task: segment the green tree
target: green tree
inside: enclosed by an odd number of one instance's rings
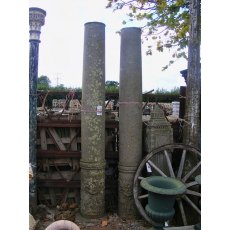
[[[163,69],[163,70],[167,69],[169,65],[173,64],[176,59],[183,57],[187,59],[187,55],[186,50],[188,44],[189,30],[189,21],[190,17],[189,10],[189,0],[108,0],[107,8],[112,8],[116,11],[127,7],[129,11],[128,16],[128,20],[131,21],[137,20],[138,21],[142,21],[144,24],[142,28],[144,38],[147,40],[151,40],[152,39],[156,41],[156,48],[159,52],[163,52],[165,48],[170,49],[175,48],[173,53],[172,58],[169,62]],[[152,55],[152,44],[151,42],[146,53],[148,55]],[[123,25],[127,23],[127,21],[123,21]]]
[[[106,92],[118,92],[119,90],[119,83],[116,81],[111,81],[109,80],[105,82],[105,88]]]
[[[200,15],[201,0],[108,0],[107,8],[112,8],[115,10],[119,10],[127,6],[129,10],[128,16],[130,21],[137,20],[141,20],[145,22],[143,29],[143,33],[146,39],[152,39],[156,40],[156,47],[158,51],[163,52],[165,48],[170,49],[175,47],[177,51],[173,53],[172,58],[169,62],[162,70],[166,69],[178,58],[185,57],[188,61],[188,71],[186,97],[186,108],[185,119],[189,125],[185,126],[184,133],[184,143],[193,145],[200,148],[201,144],[201,83],[200,49],[201,39],[201,13]],[[152,55],[152,47],[150,44],[147,54]],[[188,58],[185,51],[185,50],[188,46]]]
[[[41,75],[37,80],[37,89],[40,90],[46,90],[50,89],[50,85],[51,83],[50,79],[46,76],[45,75]]]
[[[180,92],[180,88],[179,87],[175,87],[169,91],[171,92],[169,93],[174,94],[178,94],[179,96]]]
[[[56,90],[60,91],[69,90],[63,85],[65,84],[60,84],[54,87],[52,87],[52,90]]]
[[[160,94],[158,95],[163,94],[174,95],[178,95],[179,97],[180,91],[179,87],[174,87],[174,88],[169,90],[162,88],[158,88],[153,92],[156,94]]]

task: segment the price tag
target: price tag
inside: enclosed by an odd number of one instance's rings
[[[146,166],[147,172],[151,173],[152,171],[151,167],[148,162],[147,164],[146,162]]]
[[[98,105],[96,109],[97,114],[98,116],[102,116],[102,106]]]

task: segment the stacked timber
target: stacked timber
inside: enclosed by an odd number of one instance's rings
[[[73,203],[80,204],[80,168],[79,164],[81,156],[81,120],[76,115],[72,120],[68,119],[68,116],[63,115],[59,117],[53,115],[48,116],[38,116],[37,123],[37,128],[38,132],[37,137],[37,160],[38,164],[37,171],[38,197],[40,204],[44,204],[48,206],[56,206],[65,203]],[[106,206],[112,210],[112,204],[114,209],[115,204],[110,202],[112,196],[116,197],[117,170],[118,154],[118,123],[110,114],[106,120],[106,132],[105,139],[106,147],[105,145],[106,153],[106,201],[111,203]]]

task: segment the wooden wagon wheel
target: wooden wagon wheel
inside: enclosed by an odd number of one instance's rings
[[[191,146],[186,145],[182,144],[170,144],[159,147],[153,150],[143,159],[138,168],[135,175],[134,180],[133,192],[134,196],[134,200],[138,210],[140,213],[149,223],[154,224],[153,220],[147,215],[144,208],[147,203],[147,199],[148,195],[146,190],[142,189],[140,185],[140,181],[145,177],[155,175],[176,178],[185,184],[186,188],[187,188],[185,194],[180,195],[176,198],[175,207],[175,215],[171,221],[166,225],[171,226],[184,226],[197,224],[200,220],[201,211],[200,206],[200,199],[201,197],[200,186],[195,179],[196,176],[201,174],[201,155],[199,150]],[[159,159],[164,162],[159,165],[156,164],[159,163]],[[195,217],[192,220],[191,216]]]

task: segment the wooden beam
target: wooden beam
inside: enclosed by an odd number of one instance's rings
[[[70,143],[70,138],[68,137],[62,137],[61,140],[63,144],[67,144]],[[50,138],[46,138],[46,143],[47,145],[54,144],[53,139]],[[42,139],[37,139],[37,145],[41,145],[41,148],[44,149],[46,149],[42,147]]]
[[[53,120],[55,121],[38,120],[37,125],[38,127],[57,128],[80,128],[81,126],[81,124],[79,120],[77,121],[76,119],[74,122],[70,122],[67,120]],[[105,128],[118,128],[119,126],[119,122],[114,120],[115,121],[111,120],[105,122]]]
[[[61,128],[80,128],[81,126],[81,124],[79,123],[69,123],[68,121],[68,123],[62,120],[62,123],[56,122],[57,121],[53,122],[44,122],[38,121],[37,126],[40,127],[49,127],[56,128],[54,127]]]
[[[42,128],[40,131],[40,137],[41,137],[40,141],[41,147],[43,150],[47,150],[47,143],[46,132],[45,128]]]
[[[67,182],[66,180],[62,179],[55,180],[49,179],[39,179],[38,178],[37,183],[39,187],[56,188],[80,188],[80,180],[75,180],[69,181]]]
[[[63,179],[63,178],[64,177],[67,181],[68,180],[73,177],[73,179],[80,179],[80,174],[78,171],[77,173],[73,171],[69,171],[65,170],[64,172],[62,169],[61,174],[62,174],[62,178],[59,172],[55,171],[50,172],[48,176],[47,173],[48,172],[38,172],[37,174],[37,178],[42,180],[43,179],[50,179],[54,180]]]
[[[37,157],[40,158],[81,158],[81,151],[69,151],[51,150],[43,150],[39,149],[41,150],[37,150]],[[117,151],[106,151],[105,154],[105,158],[108,159],[118,159],[119,157],[119,152]]]
[[[67,181],[63,179],[37,179],[37,183],[39,187],[56,188],[80,188],[80,180],[75,180]],[[117,186],[115,183],[111,183],[111,181],[107,180],[105,181],[106,185],[106,188],[113,188]]]
[[[61,150],[66,151],[66,148],[62,142],[61,139],[54,128],[48,128],[48,130],[51,135],[51,137],[52,137],[59,148]]]
[[[81,151],[70,151],[66,152],[68,151],[51,150],[37,150],[37,157],[40,158],[80,158],[81,156]]]

